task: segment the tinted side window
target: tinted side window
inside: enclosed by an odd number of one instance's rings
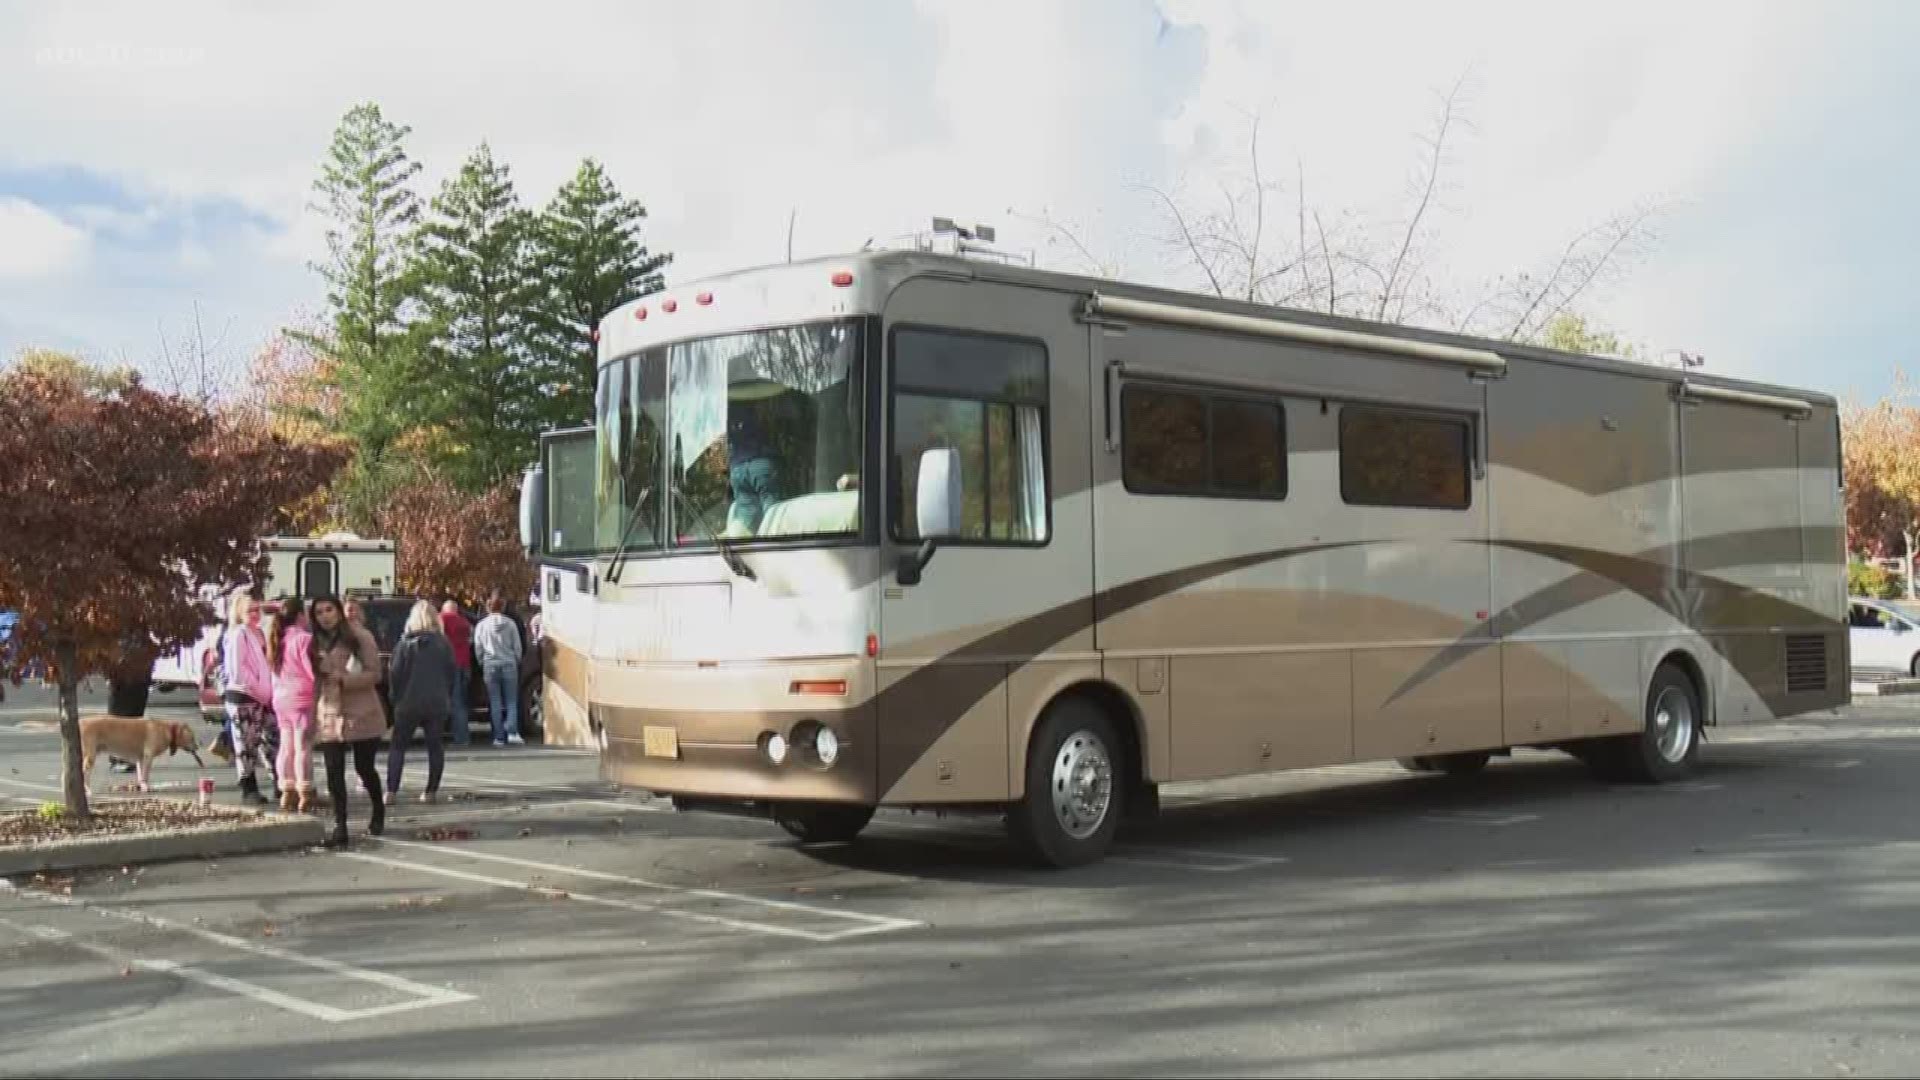
[[[1217,398],[1212,404],[1212,483],[1216,490],[1236,494],[1280,497],[1285,494],[1286,482],[1282,413],[1276,403]]]
[[[1342,407],[1339,426],[1341,488],[1343,500],[1349,504],[1419,508],[1464,509],[1471,505],[1469,472],[1471,425],[1463,419],[1428,416],[1375,408],[1349,405]]]
[[[890,516],[892,536],[903,541],[919,540],[916,509],[920,455],[930,448],[952,448],[959,452],[962,483],[960,539],[980,543],[1038,544],[1048,540],[1050,507],[1046,465],[1047,356],[1039,343],[976,334],[904,328],[894,331]]]
[[[1206,488],[1209,469],[1207,400],[1202,396],[1130,385],[1123,394],[1123,481],[1130,490],[1149,492],[1199,492]]]
[[[1283,410],[1278,402],[1137,385],[1126,387],[1122,396],[1123,481],[1128,490],[1143,493],[1195,496],[1284,498],[1287,490]]]

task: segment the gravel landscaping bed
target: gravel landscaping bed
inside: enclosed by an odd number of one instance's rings
[[[172,833],[258,822],[262,815],[250,810],[220,806],[200,807],[190,802],[168,799],[131,799],[94,803],[90,820],[79,820],[63,814],[48,818],[35,809],[0,812],[0,845],[29,845],[54,841],[101,837],[126,836],[164,832]]]

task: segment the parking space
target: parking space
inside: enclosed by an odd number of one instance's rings
[[[767,821],[677,813],[661,801],[601,784],[589,755],[481,748],[451,754],[441,803],[396,805],[386,838],[350,848],[20,880],[0,896],[0,1007],[11,1017],[0,1072],[141,1072],[152,1075],[246,1071],[265,1053],[295,1055],[299,1071],[515,1073],[1086,1073],[1111,1060],[1150,1073],[1278,1072],[1371,1073],[1484,1065],[1495,1042],[1536,1071],[1644,1071],[1648,1053],[1682,1073],[1750,1059],[1777,1071],[1826,1068],[1830,1050],[1779,1033],[1844,1030],[1855,1066],[1900,1048],[1877,1040],[1920,966],[1908,928],[1920,908],[1920,832],[1902,812],[1920,756],[1920,714],[1851,710],[1843,717],[1715,734],[1699,780],[1657,788],[1600,784],[1564,756],[1523,753],[1471,779],[1409,774],[1387,763],[1168,789],[1160,819],[1128,831],[1108,861],[1068,874],[1024,868],[994,818],[883,812],[858,843],[800,848]],[[37,802],[52,772],[49,746],[8,754],[0,794]],[[1848,962],[1810,969],[1803,950],[1814,941]],[[1735,1058],[1689,1059],[1687,1046],[1710,1042]],[[417,753],[407,768],[409,797],[425,775]]]

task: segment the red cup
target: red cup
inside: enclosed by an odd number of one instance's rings
[[[209,805],[215,790],[216,781],[210,777],[203,777],[198,780],[198,801],[200,806],[204,807]]]

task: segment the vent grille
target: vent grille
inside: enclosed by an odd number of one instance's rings
[[[1804,635],[1790,635],[1785,638],[1786,689],[1790,693],[1815,692],[1827,690],[1827,640],[1825,635],[1808,634]]]

